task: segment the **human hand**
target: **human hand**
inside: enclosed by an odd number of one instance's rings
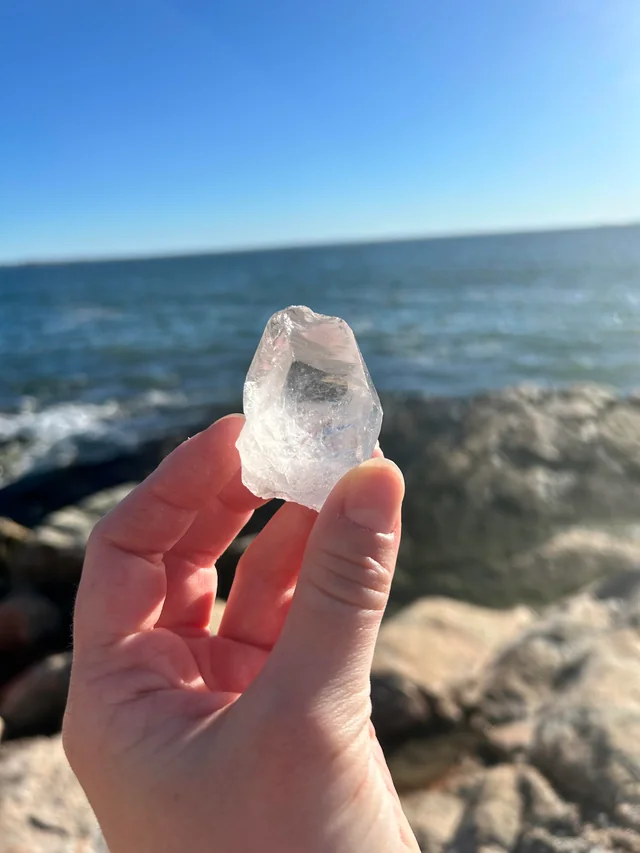
[[[403,480],[393,463],[377,458],[348,473],[335,488],[319,514],[294,504],[284,504],[242,556],[218,635],[208,635],[216,584],[215,562],[261,502],[242,487],[235,443],[244,419],[230,415],[182,445],[96,527],[90,539],[76,606],[74,664],[63,734],[66,751],[98,817],[111,853],[395,853],[419,850],[401,808],[370,721],[369,676],[375,640],[388,595],[399,542]]]

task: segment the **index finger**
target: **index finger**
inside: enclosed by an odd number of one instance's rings
[[[89,540],[76,605],[74,633],[76,646],[109,642],[139,631],[150,629],[157,621],[165,599],[167,586],[163,557],[186,533],[200,509],[227,484],[238,468],[239,462],[235,444],[243,423],[243,417],[235,415],[224,418],[181,445],[162,462],[160,466],[117,507],[96,526]]]

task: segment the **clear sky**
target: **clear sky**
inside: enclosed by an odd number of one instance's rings
[[[0,260],[173,252],[184,250],[640,220],[640,1],[633,0],[0,0]]]

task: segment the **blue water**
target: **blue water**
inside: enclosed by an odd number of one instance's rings
[[[623,390],[640,385],[640,226],[555,233],[462,238],[147,260],[0,268],[0,481],[13,478],[32,468],[63,463],[114,444],[125,447],[178,423],[192,422],[209,404],[239,399],[244,375],[266,320],[277,309],[296,303],[345,318],[353,326],[376,385],[382,390],[456,395],[528,381],[550,384],[595,380]]]

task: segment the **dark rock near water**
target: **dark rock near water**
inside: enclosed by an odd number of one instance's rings
[[[640,503],[640,405],[636,398],[621,398],[596,385],[559,390],[515,388],[466,399],[386,400],[381,444],[386,454],[399,463],[407,480],[403,543],[394,600],[408,602],[423,594],[442,594],[497,607],[521,601],[537,604],[550,602],[597,578],[640,563],[637,510]]]
[[[386,396],[381,444],[386,454],[398,462],[407,480],[402,552],[393,597],[396,606],[421,596],[439,594],[493,606],[507,606],[519,602],[546,604],[600,577],[640,565],[640,527],[634,513],[640,501],[640,401],[635,397],[622,398],[596,385],[557,390],[520,387],[463,399]],[[30,527],[40,526],[53,512],[82,503],[89,495],[142,479],[185,434],[147,443],[138,450],[107,461],[72,465],[66,469],[34,474],[0,490],[0,514]],[[274,510],[260,511],[245,533],[255,533]]]
[[[149,474],[180,440],[183,436],[150,442],[133,451],[108,459],[95,462],[75,463],[67,467],[33,473],[0,489],[0,514],[29,527],[36,527],[48,516],[59,509],[79,503],[85,498],[98,492],[128,482],[141,480]]]
[[[40,525],[46,517],[63,508],[76,505],[92,495],[129,482],[139,482],[155,469],[162,459],[186,438],[205,428],[219,418],[233,411],[241,411],[237,402],[235,406],[215,406],[210,409],[206,420],[193,423],[189,429],[181,428],[166,436],[146,441],[134,449],[124,452],[111,452],[105,447],[105,455],[98,459],[76,461],[65,467],[33,472],[0,489],[0,517],[4,516],[30,528]]]

